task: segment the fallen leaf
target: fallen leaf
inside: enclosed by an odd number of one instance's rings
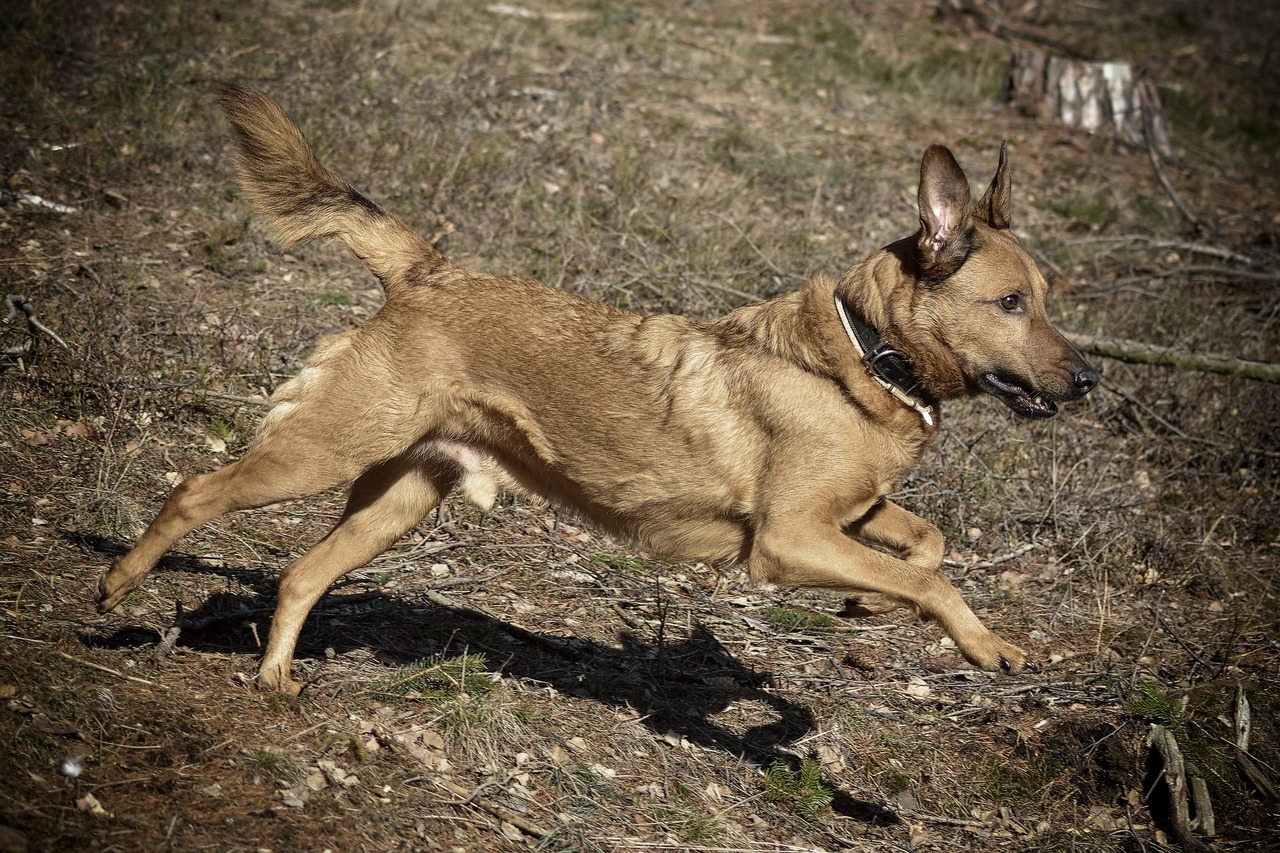
[[[44,433],[33,429],[22,429],[21,434],[24,441],[31,446],[43,446],[49,444],[50,440],[48,436]]]
[[[74,737],[81,740],[85,740],[84,736],[76,727],[66,723],[54,722],[44,712],[37,712],[31,716],[32,727],[43,733]]]
[[[1001,586],[1006,588],[1015,589],[1021,585],[1030,578],[1029,574],[1013,570],[1008,570],[1000,574]]]
[[[88,793],[76,800],[77,807],[81,810],[89,812],[97,817],[109,817],[110,815],[97,798],[92,793]]]
[[[89,425],[82,419],[66,426],[63,431],[65,435],[73,437],[87,437],[90,433]]]
[[[917,678],[913,678],[906,688],[907,694],[919,698],[925,698],[931,695],[932,691],[929,685],[921,679]]]
[[[842,757],[838,750],[827,744],[822,744],[817,747],[817,754],[822,765],[828,772],[837,773],[844,772],[845,766]]]

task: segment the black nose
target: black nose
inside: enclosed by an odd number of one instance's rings
[[[1094,388],[1100,381],[1100,374],[1093,367],[1087,367],[1073,374],[1072,379],[1073,383],[1078,391],[1082,394],[1086,394]]]

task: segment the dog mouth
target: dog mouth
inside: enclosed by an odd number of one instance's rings
[[[1017,414],[1024,417],[1036,419],[1045,419],[1054,417],[1058,411],[1057,403],[1042,393],[1026,387],[1008,377],[992,372],[987,372],[979,375],[977,383],[983,391],[998,398]]]

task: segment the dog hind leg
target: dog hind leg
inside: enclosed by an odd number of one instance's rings
[[[197,527],[230,511],[250,509],[312,494],[353,479],[352,466],[287,448],[285,442],[275,441],[254,447],[244,458],[217,471],[187,479],[173,490],[160,511],[129,553],[117,561],[98,583],[97,604],[100,612],[110,611],[130,592],[140,585],[166,551],[180,538]]]
[[[251,448],[242,459],[214,472],[189,478],[174,489],[158,514],[127,555],[118,560],[98,583],[97,598],[99,612],[109,612],[131,591],[140,585],[163,555],[179,538],[201,525],[228,512],[255,508],[308,495],[352,482],[372,466],[403,453],[416,439],[411,427],[400,423],[398,433],[380,427],[378,415],[353,411],[361,396],[350,391],[343,377],[348,371],[308,367],[295,380],[291,398],[275,406],[265,419]],[[333,347],[330,357],[349,358],[350,346]],[[342,426],[339,440],[335,440],[335,424]]]
[[[296,695],[302,686],[289,677],[296,642],[308,613],[333,582],[382,553],[439,504],[458,479],[459,471],[450,464],[426,463],[407,454],[370,469],[354,483],[343,516],[320,543],[282,570],[277,607],[272,622],[268,645],[258,672],[258,687]]]

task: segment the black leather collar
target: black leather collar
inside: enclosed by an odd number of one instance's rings
[[[849,337],[874,379],[899,400],[917,411],[928,425],[932,426],[934,422],[934,407],[926,401],[928,395],[923,390],[907,359],[883,340],[877,331],[854,312],[837,293],[835,300],[838,315]]]

